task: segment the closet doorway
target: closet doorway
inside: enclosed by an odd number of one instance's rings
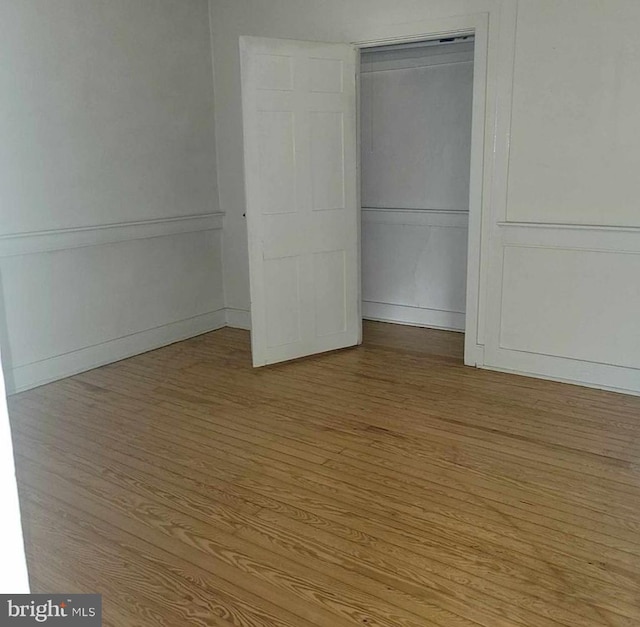
[[[256,367],[361,344],[363,317],[464,332],[464,362],[468,365],[483,364],[482,300],[488,262],[480,252],[485,233],[485,140],[487,91],[488,15],[479,14],[420,23],[382,26],[376,39],[345,44],[247,37],[240,37],[247,225],[248,235],[253,363]],[[448,89],[430,90],[401,83],[377,103],[373,98],[368,126],[374,130],[369,139],[361,138],[356,122],[368,115],[359,109],[360,96],[366,98],[367,80],[386,71],[392,76],[422,73],[431,77],[445,75],[447,67],[465,67],[468,83],[458,91],[465,94],[467,113],[462,116],[443,96]],[[426,110],[443,114],[430,133],[440,140],[427,142],[426,122],[409,116],[426,92],[435,105]],[[381,112],[391,121],[409,121],[398,137],[381,143],[376,131]],[[360,58],[381,53],[388,70],[360,74]],[[454,135],[465,128],[465,140],[454,140],[441,128],[450,116]],[[368,140],[371,154],[360,155],[360,139]],[[364,93],[356,93],[357,78],[364,78]],[[364,212],[360,196],[361,177],[364,181]],[[377,183],[392,181],[391,192]],[[457,54],[467,55],[466,61],[453,61]],[[408,288],[401,282],[406,276],[413,279]],[[395,105],[400,113],[388,115]]]
[[[465,332],[465,321],[473,102],[474,42],[473,34],[425,41],[365,48],[360,53],[360,114],[362,319]]]

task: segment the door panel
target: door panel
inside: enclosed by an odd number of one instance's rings
[[[347,327],[346,260],[344,251],[316,253],[314,257],[314,265],[316,294],[317,332],[318,336],[327,336],[346,332]]]
[[[272,288],[266,292],[267,348],[271,348],[288,345],[299,342],[301,338],[300,321],[301,314],[299,285],[300,279],[299,257],[288,257],[277,259],[269,259],[264,262],[265,281]]]
[[[313,211],[345,208],[345,182],[343,112],[312,112],[310,116],[311,128],[311,162]]]
[[[258,115],[259,134],[260,168],[259,172],[262,212],[266,214],[291,213],[296,212],[295,181],[295,174],[294,117],[292,113],[288,112],[260,111]]]
[[[356,52],[351,46],[242,37],[242,79],[245,152],[245,171],[250,268],[253,363],[258,366],[358,344],[361,337],[359,261],[359,214],[356,159]]]

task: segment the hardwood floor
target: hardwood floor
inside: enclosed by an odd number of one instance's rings
[[[362,347],[259,370],[250,368],[249,333],[228,328],[11,397],[10,408],[33,592],[102,592],[105,626],[266,626],[503,627],[640,626],[640,399],[621,395],[462,367],[462,335],[369,322]]]

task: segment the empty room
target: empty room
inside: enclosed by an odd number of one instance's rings
[[[117,627],[350,627],[636,627],[640,622],[640,213],[640,109],[640,3],[630,0],[0,0],[0,359],[0,497],[4,503],[0,569],[0,625],[70,624]]]

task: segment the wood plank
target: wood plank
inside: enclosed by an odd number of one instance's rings
[[[363,347],[253,371],[247,333],[231,328],[208,334],[11,397],[10,408],[31,581],[35,591],[95,591],[104,593],[105,625],[262,625],[346,627],[350,625],[470,627],[636,626],[640,621],[640,399],[462,367],[461,335],[367,322]]]

